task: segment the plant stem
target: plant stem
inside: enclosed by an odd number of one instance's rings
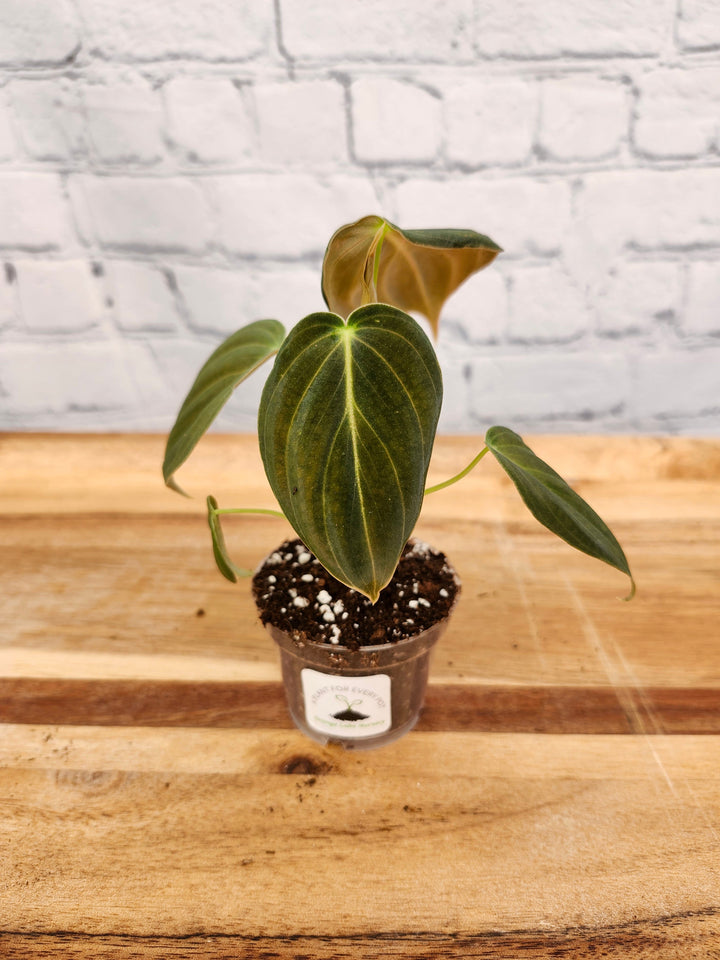
[[[380,262],[380,258],[385,236],[388,230],[388,225],[384,222],[382,229],[382,231],[376,245],[374,256],[373,277],[373,286],[377,297],[377,289],[379,274]]]
[[[466,476],[477,464],[482,458],[489,451],[489,447],[485,446],[481,451],[461,472],[447,480],[431,487],[426,488],[425,495],[436,492],[457,482]]]
[[[212,512],[216,515],[239,514],[259,514],[268,515],[280,518],[285,519],[285,515],[280,511],[262,508],[215,508]]]
[[[368,250],[362,276],[362,286],[361,305],[377,302],[377,285],[379,274],[380,256],[385,235],[389,229],[387,223],[383,222],[382,226],[376,231],[371,244]],[[372,261],[372,273],[368,270]]]

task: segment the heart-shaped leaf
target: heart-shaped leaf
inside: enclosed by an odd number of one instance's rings
[[[291,331],[280,350],[263,392],[259,413],[259,444],[268,479],[282,510],[305,544],[333,576],[374,600],[392,576],[422,507],[424,487],[442,399],[442,379],[433,347],[419,325],[406,313],[385,304],[372,304],[354,311],[346,321],[332,313],[315,313],[305,318]]]
[[[267,319],[249,324],[227,338],[212,354],[203,366],[182,405],[167,441],[163,469],[165,484],[178,492],[185,493],[174,480],[175,471],[183,464],[229,398],[237,385],[244,380],[259,366],[278,351],[285,335],[284,327],[277,320]]]
[[[631,597],[635,591],[635,585],[625,554],[612,532],[594,510],[548,465],[536,456],[518,434],[503,426],[494,426],[488,430],[485,438],[486,444],[515,485],[528,508],[538,521],[573,547],[616,568],[631,578]]]
[[[437,336],[440,311],[446,299],[471,275],[491,263],[502,249],[489,238],[470,230],[437,229],[425,230],[403,230],[378,216],[368,216],[335,232],[328,245],[323,263],[322,292],[329,309],[345,318],[361,304],[377,301],[393,305],[406,312],[413,311],[425,315]]]

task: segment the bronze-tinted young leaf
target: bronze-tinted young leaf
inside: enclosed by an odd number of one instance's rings
[[[266,319],[249,324],[227,338],[212,354],[203,366],[182,405],[167,441],[163,466],[163,474],[166,484],[180,493],[185,493],[174,480],[175,471],[183,464],[229,398],[236,386],[279,349],[285,334],[283,326],[276,320]]]
[[[471,230],[442,229],[422,230],[403,230],[378,216],[368,216],[335,232],[327,247],[323,265],[322,285],[323,295],[330,310],[345,318],[362,303],[377,301],[393,305],[404,311],[415,311],[427,317],[436,336],[440,311],[446,299],[471,275],[489,264],[502,249],[490,239]]]
[[[345,322],[333,313],[316,313],[305,318],[290,333],[279,352],[263,392],[259,413],[260,448],[268,479],[281,508],[301,539],[333,576],[374,600],[393,575],[402,550],[418,518],[442,397],[441,373],[432,345],[418,324],[403,312],[381,303],[356,309]]]
[[[485,439],[487,446],[514,483],[526,505],[539,522],[573,547],[614,567],[631,577],[631,597],[636,589],[626,557],[618,541],[598,514],[547,464],[536,456],[519,435],[501,425],[488,429]]]

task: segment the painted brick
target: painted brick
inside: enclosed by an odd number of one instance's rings
[[[90,147],[93,157],[104,163],[134,163],[149,164],[159,161],[164,155],[162,105],[157,94],[144,79],[136,78],[131,80],[113,81],[101,84],[87,84],[82,91]]]
[[[534,84],[521,80],[473,80],[454,85],[446,92],[445,103],[447,136],[446,149],[448,160],[472,167],[490,164],[506,165],[522,163],[528,159],[532,150],[537,120],[537,92]]]
[[[220,243],[229,251],[249,256],[289,257],[323,253],[331,236],[338,227],[375,211],[378,205],[374,191],[366,179],[345,176],[317,179],[308,176],[287,174],[278,176],[254,174],[219,178],[214,183],[215,202],[218,211]]]
[[[586,160],[607,157],[616,153],[628,128],[627,92],[620,83],[589,78],[571,77],[561,80],[547,80],[541,84],[541,118],[539,146],[547,157],[559,160]]]
[[[473,375],[472,410],[483,423],[506,422],[512,418],[524,422],[540,421],[547,418],[583,419],[604,414],[626,402],[630,380],[629,363],[622,351],[607,354],[587,351],[576,352],[554,349],[551,353],[541,352],[519,355],[508,355],[491,358],[485,357],[471,360]]]
[[[159,416],[165,415],[163,429],[167,431],[171,428],[175,417],[189,389],[203,364],[220,342],[220,338],[202,338],[196,335],[185,335],[178,337],[149,337],[144,341],[150,349],[158,369],[160,379],[168,398],[167,402],[160,405]]]
[[[255,156],[257,150],[255,130],[244,95],[229,79],[211,78],[176,77],[166,85],[163,92],[168,113],[170,135],[173,142],[179,147],[184,159],[200,163],[229,163],[235,165]]]
[[[449,299],[443,309],[441,317],[441,329],[452,329],[462,346],[463,351],[467,354],[468,343],[484,343],[497,341],[503,338],[507,332],[509,306],[508,293],[504,276],[494,264],[465,281]]]
[[[251,271],[247,269],[226,270],[194,266],[178,265],[175,269],[176,282],[191,327],[200,331],[228,335],[244,325],[266,314],[257,312],[254,286]]]
[[[571,220],[571,196],[569,183],[564,179],[542,181],[524,177],[482,180],[469,176],[440,181],[419,178],[406,181],[397,188],[397,223],[406,228],[456,227],[473,229],[490,237],[513,257],[528,253],[544,255],[555,253],[562,248]]]
[[[210,222],[203,195],[196,184],[179,178],[115,177],[98,177],[85,176],[74,179],[74,188],[84,195],[100,242],[109,249],[121,249],[183,251],[199,252],[206,248],[210,235]]]
[[[90,263],[84,260],[49,261],[33,260],[16,261],[17,278],[22,317],[26,326],[34,332],[70,333],[83,331],[99,323],[104,313],[103,294],[97,278],[93,275]]]
[[[662,49],[667,23],[666,5],[663,0],[626,0],[601,5],[594,0],[576,0],[572,4],[555,1],[541,4],[531,0],[516,0],[511,6],[501,0],[486,0],[480,5],[476,25],[476,47],[485,56],[502,56],[536,58],[571,56],[643,55],[657,53]]]
[[[0,99],[0,258],[18,265],[0,273],[0,418],[12,428],[168,429],[196,371],[223,335],[260,316],[276,316],[288,328],[313,309],[323,309],[318,268],[329,237],[339,225],[371,212],[384,213],[405,227],[468,226],[489,234],[508,251],[490,269],[469,280],[445,305],[439,342],[447,393],[440,429],[466,431],[507,419],[544,428],[720,430],[717,376],[720,341],[720,179],[718,131],[720,8],[716,0],[629,0],[499,4],[499,0],[460,0],[444,8],[430,1],[230,0],[145,2],[141,0],[0,0]],[[242,389],[218,427],[252,430],[265,370]],[[90,267],[105,247],[107,277]],[[117,339],[92,343],[107,330]]]
[[[37,250],[62,248],[72,243],[74,238],[69,207],[64,197],[60,178],[54,174],[44,173],[0,173],[0,247],[14,247]]]
[[[640,415],[653,417],[694,416],[711,412],[720,413],[720,390],[718,374],[720,367],[720,350],[691,351],[678,348],[655,352],[645,351],[639,358],[634,406]]]
[[[468,410],[470,405],[471,377],[471,370],[468,360],[467,344],[456,342],[450,342],[448,337],[442,336],[436,346],[437,354],[443,376],[443,399],[438,429],[442,433],[450,433],[467,431]]]
[[[178,409],[176,399],[171,393],[159,367],[155,353],[152,347],[152,340],[126,340],[118,344],[118,364],[122,364],[122,372],[131,382],[135,399],[134,403],[120,409],[111,428],[118,429],[138,430],[146,432],[160,430],[164,432],[171,427]],[[191,381],[186,383],[186,393]]]
[[[321,165],[347,162],[348,154],[347,146],[348,136],[345,109],[345,93],[343,87],[335,81],[316,80],[306,82],[259,84],[254,88],[254,94],[259,132],[259,154],[264,162],[291,168],[298,165]]]
[[[310,313],[327,309],[322,295],[319,271],[300,265],[281,264],[276,270],[263,270],[254,272],[255,311],[250,320],[266,317],[278,319],[289,329]]]
[[[705,154],[718,146],[718,115],[720,111],[720,67],[700,67],[693,69],[666,69],[654,71],[642,77],[639,83],[639,94],[634,129],[634,143],[639,151],[651,157],[693,157]]]
[[[85,149],[85,125],[76,83],[63,78],[46,80],[18,80],[11,83],[10,90],[22,143],[26,151],[34,160],[62,160],[84,155]]]
[[[69,0],[12,0],[4,0],[0,6],[0,64],[21,67],[60,64],[72,58],[77,51],[81,39],[76,16]]]
[[[588,308],[583,294],[559,264],[555,263],[516,269],[512,274],[510,318],[508,332],[511,339],[528,342],[548,342],[570,340],[589,330],[591,325]]]
[[[63,415],[74,408],[95,412],[99,423],[103,422],[99,415],[102,411],[132,408],[137,405],[136,388],[123,363],[123,346],[110,341],[90,342],[47,342],[40,351],[37,343],[6,343],[0,353],[0,388],[6,392],[6,410],[21,418],[36,414]],[[5,422],[6,427],[14,425],[9,418]]]
[[[265,0],[206,0],[202,4],[185,2],[181,0],[166,0],[162,3],[149,3],[144,0],[124,0],[123,4],[112,0],[77,0],[89,37],[89,50],[118,60],[143,61],[182,57],[210,61],[236,61],[253,57],[264,50],[273,26],[273,6]]]
[[[177,328],[179,316],[171,286],[171,280],[163,270],[154,265],[142,262],[114,260],[108,266],[110,288],[112,292],[113,313],[120,328],[129,331],[169,331]]]
[[[312,4],[293,0],[280,0],[283,42],[290,55],[296,59],[362,60],[367,59],[391,61],[416,59],[435,62],[456,61],[469,58],[472,54],[470,30],[474,15],[472,0],[456,0],[450,5],[439,4],[434,0],[401,0],[390,5],[384,0],[348,0],[340,4],[332,0],[313,0]]]
[[[234,270],[179,266],[176,270],[177,283],[187,311],[189,321],[193,328],[228,335],[246,324],[262,318],[278,318],[288,329],[309,313],[324,309],[317,272],[306,267],[284,264],[276,270],[258,270],[251,267],[239,267]]]
[[[354,153],[358,161],[371,163],[432,161],[438,154],[441,141],[441,103],[437,96],[412,83],[383,78],[364,78],[353,83],[351,91]]]
[[[620,249],[635,247],[650,250],[720,244],[720,168],[698,169],[687,168],[675,171],[619,171],[586,175],[584,190],[579,198],[576,220],[583,234],[590,239],[591,245],[585,252],[586,257],[615,255]]]
[[[689,267],[688,296],[685,315],[684,329],[690,334],[716,334],[720,332],[720,265],[717,261],[692,263]]]
[[[720,8],[715,0],[681,0],[677,28],[678,37],[682,47],[691,50],[700,50],[716,48],[720,46]]]
[[[592,300],[597,316],[597,330],[604,335],[617,336],[630,333],[651,332],[657,325],[674,319],[679,314],[681,295],[681,280],[677,263],[647,262],[621,262],[611,268],[603,287]]]
[[[6,264],[4,268],[0,267],[0,329],[14,324],[18,313],[14,265]]]
[[[201,367],[220,342],[220,338],[185,334],[178,337],[149,337],[146,341],[156,361],[159,372],[172,399],[171,408],[176,413]],[[167,424],[168,430],[172,425],[172,419]]]
[[[16,156],[18,148],[11,118],[11,106],[5,88],[0,88],[0,161],[8,160]]]
[[[168,399],[150,408],[159,422],[156,427],[165,432],[169,431],[182,402],[201,367],[210,354],[220,343],[220,337],[185,337],[179,338],[158,338],[149,341]],[[263,365],[237,388],[210,428],[213,431],[239,432],[257,432],[257,414],[261,394],[270,369],[270,363]],[[189,491],[197,494],[203,491]]]

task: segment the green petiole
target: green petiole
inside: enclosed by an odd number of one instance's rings
[[[436,492],[457,482],[466,476],[488,452],[489,448],[486,446],[461,472],[449,479],[433,486],[425,489],[425,495]]]
[[[241,514],[259,514],[272,516],[285,519],[285,514],[280,511],[263,508],[211,508],[214,515]]]

